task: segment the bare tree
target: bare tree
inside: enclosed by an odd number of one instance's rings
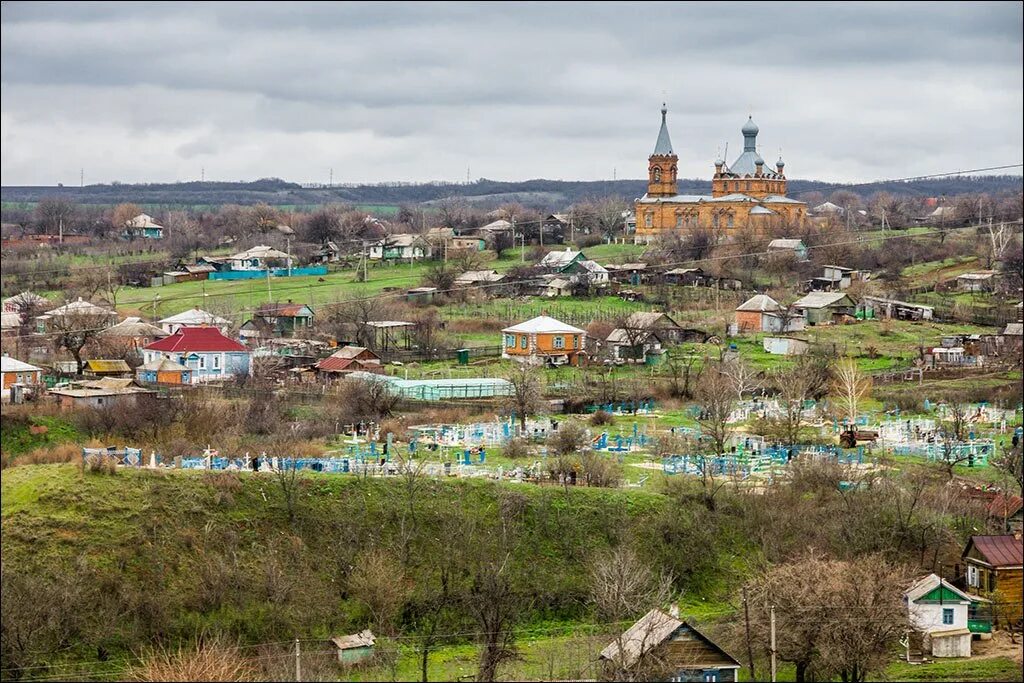
[[[715,498],[718,492],[727,483],[723,473],[717,471],[715,460],[725,452],[725,446],[728,436],[728,420],[735,406],[732,384],[720,367],[704,369],[697,387],[697,400],[701,410],[698,419],[705,445],[696,456],[696,465],[706,507],[714,511],[716,504]]]
[[[845,421],[851,428],[855,428],[857,418],[861,403],[870,396],[872,384],[870,378],[861,372],[854,360],[848,358],[840,361],[835,367],[832,389],[833,394]]]
[[[632,549],[624,546],[599,554],[592,562],[588,573],[590,588],[590,600],[601,619],[616,624],[642,615],[655,608],[660,608],[673,599],[672,578],[669,574],[658,574],[652,571],[650,564],[641,560]],[[652,620],[648,631],[640,634],[640,644],[635,649],[636,656],[619,656],[608,662],[602,677],[609,680],[648,680],[647,674],[660,670],[662,662],[654,642],[654,632],[657,622]],[[619,630],[615,642],[618,653],[627,653],[624,631]],[[634,651],[632,642],[629,651]]]
[[[76,372],[80,375],[83,371],[85,363],[82,352],[85,346],[110,324],[110,316],[105,314],[79,313],[70,313],[54,316],[50,321],[50,330],[53,335],[54,347],[59,350],[63,349],[72,355],[76,363]]]
[[[844,683],[864,683],[869,675],[880,673],[891,662],[888,648],[907,630],[907,615],[903,595],[909,576],[908,569],[877,555],[860,557],[845,563],[836,563],[834,575],[825,578],[832,587],[830,602],[824,604],[832,605],[823,633],[820,657],[825,669],[837,672]]]
[[[804,423],[804,403],[809,397],[812,377],[799,363],[788,370],[778,370],[773,375],[773,379],[778,391],[776,398],[779,405],[778,413],[769,419],[769,423],[773,428],[774,435],[785,444],[789,446],[799,443],[801,429]]]
[[[543,404],[541,383],[537,376],[536,369],[523,364],[512,369],[505,378],[512,384],[512,392],[506,403],[508,409],[516,415],[519,421],[521,430],[525,433],[527,418],[536,414],[541,408]]]
[[[57,234],[61,229],[68,230],[77,212],[77,205],[70,200],[62,198],[46,197],[39,201],[35,209],[35,217],[40,229],[49,234]]]
[[[1002,221],[995,223],[990,217],[986,230],[989,248],[986,253],[986,268],[992,268],[994,263],[1002,260],[1009,247],[1017,235],[1010,225]]]
[[[347,588],[354,598],[366,606],[373,618],[373,629],[387,635],[394,635],[397,618],[411,591],[411,584],[405,576],[403,567],[399,560],[381,548],[371,548],[358,555],[347,580]]]
[[[719,367],[720,372],[727,378],[737,401],[742,400],[745,394],[751,394],[761,388],[762,384],[761,373],[752,366],[737,357],[736,359],[723,362]]]
[[[1024,492],[1024,450],[1022,450],[1022,443],[1018,442],[1016,447],[1004,447],[998,455],[992,460],[992,464],[1002,473],[1011,478],[1016,482],[1019,492]]]

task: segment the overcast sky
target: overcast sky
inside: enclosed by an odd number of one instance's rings
[[[246,180],[274,176],[297,182],[327,182],[332,166],[335,182],[465,180],[467,175],[503,180],[641,178],[657,136],[662,98],[668,101],[670,131],[683,177],[709,177],[716,154],[728,144],[728,162],[742,151],[741,127],[750,112],[760,127],[759,151],[771,163],[782,149],[789,177],[854,182],[1022,162],[1022,3],[719,4],[603,3],[415,3],[59,4],[4,2],[2,6],[2,184],[77,184],[84,166],[86,183],[197,180]]]

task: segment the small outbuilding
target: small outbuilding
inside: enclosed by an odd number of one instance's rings
[[[332,637],[330,641],[336,648],[338,663],[343,665],[354,664],[366,660],[374,654],[375,637],[371,630],[367,629],[355,634]]]

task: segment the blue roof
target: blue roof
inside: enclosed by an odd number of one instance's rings
[[[651,156],[660,155],[666,156],[674,154],[671,141],[668,133],[666,120],[667,108],[664,104],[661,110],[662,118],[661,125],[655,148]]]
[[[760,128],[753,122],[751,116],[741,129],[744,139],[744,148],[742,154],[738,157],[734,163],[729,166],[729,170],[733,173],[741,176],[746,175],[754,175],[756,171],[756,163],[760,158],[756,151],[756,138]]]

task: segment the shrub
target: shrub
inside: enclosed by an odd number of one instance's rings
[[[513,459],[518,459],[525,458],[530,456],[530,450],[529,443],[524,439],[519,438],[512,439],[505,444],[503,450],[503,455],[508,458]]]
[[[590,419],[590,424],[594,426],[611,425],[614,421],[614,416],[603,410],[599,410],[593,414]]]
[[[217,640],[201,642],[190,648],[179,647],[176,651],[165,648],[156,648],[145,653],[140,658],[140,663],[129,670],[127,678],[133,681],[208,681],[212,682],[254,680],[256,673],[250,663],[242,656],[237,648]]]
[[[560,455],[566,455],[580,451],[583,447],[587,445],[587,437],[586,432],[582,426],[577,422],[573,421],[566,421],[555,431],[551,433],[547,440],[549,448],[556,453]]]
[[[82,462],[82,466],[83,472],[98,474],[116,475],[117,471],[117,460],[114,456],[90,454],[85,457]]]

